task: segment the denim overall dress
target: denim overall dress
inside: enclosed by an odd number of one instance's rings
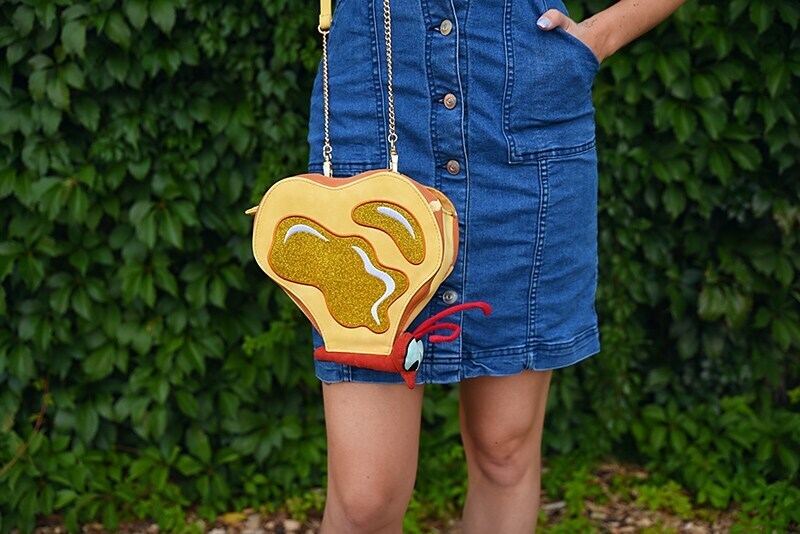
[[[597,159],[592,84],[601,64],[588,45],[559,27],[545,32],[534,25],[543,12],[552,8],[569,14],[562,0],[500,0],[480,2],[464,0],[407,0],[391,2],[393,77],[399,171],[421,183],[439,189],[453,202],[459,217],[459,255],[452,272],[407,330],[455,303],[484,300],[493,307],[490,315],[463,310],[447,319],[460,325],[462,334],[454,341],[432,343],[426,338],[416,383],[450,383],[477,376],[502,376],[520,373],[523,369],[546,370],[571,365],[601,351],[595,303],[597,280]],[[386,57],[382,0],[340,0],[335,7],[328,43],[329,100],[333,177],[347,177],[372,169],[388,167]],[[310,101],[308,172],[322,173],[324,135],[322,66],[320,61]],[[341,381],[403,383],[401,375],[315,359],[315,375],[324,382]],[[312,325],[314,349],[324,344],[322,338]]]

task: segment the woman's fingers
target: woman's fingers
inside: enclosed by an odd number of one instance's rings
[[[568,16],[562,12],[556,9],[548,9],[539,18],[536,23],[539,28],[546,31],[550,31],[557,27],[560,27],[584,43],[595,55],[599,62],[603,61],[604,56],[597,52],[598,49],[595,36],[592,31],[578,24]]]
[[[575,24],[567,15],[556,9],[549,9],[542,14],[537,21],[537,26],[544,30],[550,30],[556,27],[561,27],[565,29]]]

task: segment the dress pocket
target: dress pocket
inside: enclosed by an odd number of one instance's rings
[[[560,343],[571,341],[597,324],[595,305],[598,276],[598,223],[597,219],[598,185],[598,172],[596,143],[592,142],[587,147],[555,156],[547,156],[540,159],[538,169],[544,200],[542,241],[537,257],[539,261],[537,287],[531,312],[536,320],[536,337]]]
[[[595,67],[600,68],[600,62],[594,52],[587,44],[577,37],[563,28],[557,27],[555,31],[562,33],[566,36],[578,46],[588,58],[590,63]]]
[[[595,140],[595,127],[592,88],[600,63],[592,50],[578,38],[560,27],[546,32],[535,26],[536,21],[546,9],[554,8],[568,14],[561,0],[505,0],[505,22],[506,80],[503,101],[503,127],[508,146],[509,163],[534,161],[546,154],[558,155],[585,145]]]
[[[383,140],[381,117],[379,104],[381,96],[378,73],[379,66],[375,32],[370,30],[374,27],[374,13],[369,2],[345,0],[335,7],[327,45],[328,50],[329,130],[333,175],[343,177],[374,168],[386,167],[387,155]],[[320,58],[310,98],[309,119],[307,140],[309,148],[308,172],[322,173],[323,151],[325,139],[323,80],[323,64]]]

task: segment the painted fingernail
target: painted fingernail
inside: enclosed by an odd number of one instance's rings
[[[541,28],[546,28],[550,26],[551,22],[549,18],[545,16],[543,16],[537,20],[537,25]]]

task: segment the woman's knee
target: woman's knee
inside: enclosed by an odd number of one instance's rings
[[[346,526],[348,532],[381,532],[389,529],[393,526],[400,527],[407,508],[413,489],[413,478],[409,484],[408,480],[397,481],[393,484],[378,480],[373,483],[368,480],[338,485],[334,491],[329,490],[328,496],[329,501],[326,513],[330,513]]]
[[[480,377],[468,380],[461,385],[459,412],[461,431],[469,468],[492,483],[502,486],[514,486],[527,477],[536,478],[539,474],[541,451],[541,439],[546,402],[551,372],[532,371],[506,377]]]
[[[538,464],[540,460],[540,447],[533,435],[529,433],[503,436],[497,434],[480,436],[473,440],[473,461],[483,477],[496,485],[504,487],[515,487],[527,477],[538,474]]]

